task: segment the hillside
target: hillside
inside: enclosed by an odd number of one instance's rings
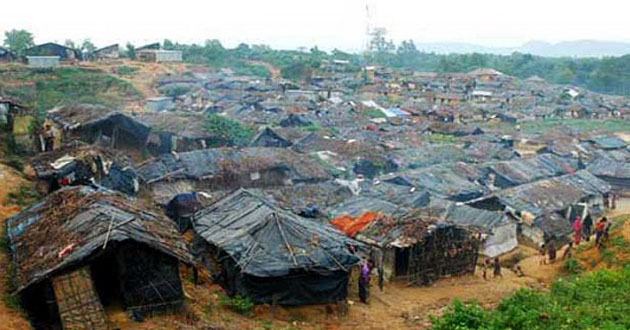
[[[143,96],[131,83],[102,70],[96,68],[67,66],[52,70],[34,70],[20,64],[0,65],[0,75],[2,79],[0,83],[0,94],[17,99],[41,112],[61,104],[76,103],[94,103],[117,107],[139,99]]]

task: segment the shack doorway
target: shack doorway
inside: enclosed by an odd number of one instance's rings
[[[115,251],[107,251],[109,252],[104,254],[91,263],[91,270],[95,288],[100,298],[101,302],[105,308],[110,308],[115,306],[121,309],[123,308],[123,302],[120,285],[118,264]]]
[[[410,248],[395,248],[395,277],[399,278],[407,276],[409,271],[409,264]]]

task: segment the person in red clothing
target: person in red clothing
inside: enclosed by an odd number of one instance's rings
[[[578,246],[580,244],[582,236],[582,221],[581,217],[578,216],[575,221],[573,225],[574,235],[574,242],[575,246]]]

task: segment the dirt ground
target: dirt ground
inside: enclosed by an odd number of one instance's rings
[[[5,253],[0,253],[0,269],[3,270],[0,277],[0,290],[3,300],[0,304],[0,330],[27,329],[31,328],[28,321],[22,316],[18,310],[7,307],[5,292],[7,291],[8,275],[6,271],[8,268],[8,261]],[[5,226],[4,221],[11,216],[19,212],[20,208],[14,205],[5,205],[8,193],[20,186],[24,181],[19,174],[12,169],[0,163],[0,237],[4,237]]]

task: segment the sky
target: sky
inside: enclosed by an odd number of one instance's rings
[[[204,1],[182,0],[155,0],[147,3],[135,0],[79,1],[74,0],[46,1],[3,1],[0,13],[0,33],[12,29],[27,29],[34,34],[36,43],[54,41],[62,43],[67,39],[78,41],[88,38],[99,47],[115,43],[131,42],[136,45],[160,41],[166,38],[183,43],[201,43],[208,39],[218,39],[227,47],[233,47],[242,42],[253,44],[267,44],[274,48],[289,49],[317,46],[325,50],[339,49],[349,51],[361,51],[365,46],[368,21],[372,27],[386,27],[389,37],[396,42],[412,38],[416,43],[459,42],[495,47],[515,47],[532,40],[554,42],[586,39],[630,42],[630,20],[626,16],[630,9],[630,0],[571,1],[563,0],[458,0],[258,0],[210,0]],[[365,6],[369,8],[369,21]]]

